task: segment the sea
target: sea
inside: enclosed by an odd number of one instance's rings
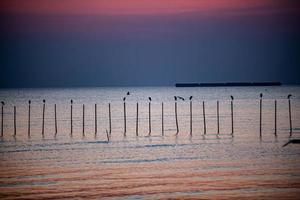
[[[259,87],[195,87],[191,88],[161,87],[123,87],[0,89],[0,100],[4,103],[1,115],[0,162],[0,199],[297,199],[300,195],[300,144],[291,144],[284,146],[290,139],[300,139],[300,86],[289,86]],[[289,94],[293,95],[288,99]]]

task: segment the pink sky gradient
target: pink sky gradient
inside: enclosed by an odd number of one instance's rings
[[[287,3],[283,1],[271,0],[221,0],[223,1],[215,0],[210,1],[204,0],[28,0],[24,1],[22,0],[1,0],[0,5],[0,9],[1,13],[12,14],[26,14],[49,15],[101,15],[148,14],[152,15],[155,14],[173,14],[187,12],[200,12],[204,14],[209,14],[211,13],[218,14],[218,12],[228,12],[246,10],[251,9],[251,12],[255,12],[255,8],[270,8],[270,11],[276,12],[288,9],[289,10],[293,10],[297,9],[291,2]]]

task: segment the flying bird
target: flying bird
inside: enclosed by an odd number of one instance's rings
[[[178,96],[178,98],[184,101],[186,100],[182,97]]]
[[[234,100],[234,98],[231,94],[230,98],[231,96],[231,100]]]
[[[292,95],[290,94],[287,96],[287,97],[289,100]]]
[[[149,101],[152,101],[151,97],[148,97]]]
[[[191,96],[190,95],[189,100],[192,100],[193,96]]]

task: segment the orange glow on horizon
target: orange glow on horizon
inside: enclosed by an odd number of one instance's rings
[[[28,0],[24,1],[20,0],[2,0],[0,3],[0,9],[1,13],[16,14],[38,14],[61,15],[110,15],[133,14],[172,14],[188,12],[200,12],[207,13],[212,12],[236,10],[252,8],[257,8],[278,5],[275,0],[229,0],[219,1],[215,0],[211,1],[201,0]]]

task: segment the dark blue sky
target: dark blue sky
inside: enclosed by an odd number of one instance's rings
[[[300,32],[298,20],[300,16],[299,9],[293,9],[293,0],[291,3],[273,7],[269,5],[250,8],[244,7],[233,10],[222,13],[214,12],[204,15],[202,10],[179,13],[163,13],[163,11],[145,15],[141,13],[113,15],[103,15],[49,14],[2,12],[0,19],[1,26],[0,33],[0,62],[1,70],[0,87],[51,87],[90,86],[149,86],[172,85],[177,82],[213,82],[258,81],[280,81],[284,83],[300,83]]]

